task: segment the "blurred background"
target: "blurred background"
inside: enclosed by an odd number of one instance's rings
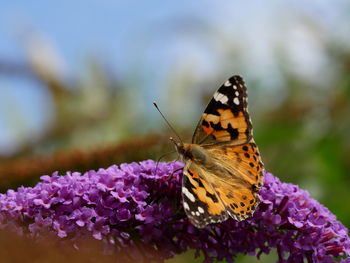
[[[0,21],[0,191],[37,182],[41,174],[50,174],[54,171],[84,171],[117,163],[136,161],[151,158],[156,159],[163,153],[173,148],[168,139],[172,134],[151,103],[156,99],[160,108],[184,139],[188,141],[206,104],[218,86],[234,73],[244,77],[248,87],[250,112],[254,128],[254,137],[259,147],[267,170],[284,181],[298,184],[331,210],[346,226],[350,228],[350,196],[348,192],[350,185],[350,22],[350,3],[344,0],[300,1],[234,1],[211,1],[191,2],[182,0],[173,2],[163,1],[71,1],[63,0],[56,3],[41,0],[33,2],[8,1],[1,4]],[[176,257],[168,262],[179,262],[193,258],[191,252]],[[254,258],[241,256],[236,262],[253,262]],[[275,255],[268,255],[258,262],[271,262]]]

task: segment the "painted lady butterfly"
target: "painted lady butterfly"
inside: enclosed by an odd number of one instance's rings
[[[207,224],[221,222],[231,217],[239,221],[243,220],[251,216],[259,202],[258,192],[262,184],[264,168],[258,149],[252,137],[252,126],[247,107],[247,90],[243,79],[239,76],[234,76],[229,79],[215,92],[213,97],[207,106],[198,124],[193,136],[191,144],[173,141],[185,164],[183,175],[183,183],[182,187],[183,205],[186,213],[193,225],[199,228],[205,227]]]

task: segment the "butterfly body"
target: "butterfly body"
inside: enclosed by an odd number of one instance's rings
[[[205,149],[199,145],[195,144],[183,143],[178,143],[174,141],[176,148],[177,151],[185,162],[190,160],[201,165],[207,165],[208,159],[208,154],[207,154]]]
[[[184,209],[191,222],[197,227],[201,228],[209,224],[223,221],[231,217],[236,220],[240,221],[252,216],[256,207],[259,203],[258,192],[262,184],[264,169],[259,152],[252,135],[252,126],[247,107],[247,93],[244,81],[240,76],[234,76],[229,79],[215,92],[213,97],[207,106],[195,130],[191,143],[176,142],[172,139],[178,152],[185,163],[182,187],[182,193]]]

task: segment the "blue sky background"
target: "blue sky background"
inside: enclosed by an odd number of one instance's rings
[[[1,4],[0,15],[0,60],[27,63],[30,52],[30,40],[33,34],[44,38],[54,50],[59,61],[57,70],[67,79],[82,75],[87,58],[91,55],[97,56],[108,63],[111,70],[117,74],[122,81],[129,81],[136,77],[140,84],[137,91],[142,94],[141,109],[149,112],[151,107],[146,106],[152,99],[169,102],[169,87],[164,86],[168,83],[169,72],[175,68],[189,68],[198,84],[203,76],[210,78],[227,77],[237,70],[245,76],[262,80],[268,88],[270,81],[278,81],[278,66],[276,62],[275,45],[282,42],[297,73],[308,77],[313,81],[317,81],[319,73],[327,67],[318,39],[335,39],[342,45],[348,45],[349,25],[346,21],[349,11],[349,5],[344,1],[286,1],[282,3],[278,1],[199,1],[115,1],[99,0],[69,1],[65,0],[60,2],[36,1],[5,1]],[[10,153],[25,140],[34,139],[43,131],[53,115],[49,93],[42,87],[31,81],[0,74],[0,153]],[[238,67],[229,67],[224,63],[226,54],[221,48],[226,40],[242,49],[242,61]],[[303,26],[308,18],[314,24],[320,35],[315,37]],[[181,94],[183,105],[188,104],[191,96],[195,96],[199,91],[188,91],[188,98]],[[171,116],[177,119],[185,113],[177,106],[177,116]]]

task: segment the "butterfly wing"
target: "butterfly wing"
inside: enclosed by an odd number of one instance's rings
[[[264,168],[256,145],[253,140],[251,143],[240,145],[225,145],[217,147],[211,147],[207,149],[208,157],[214,165],[210,165],[211,168],[188,161],[184,171],[182,192],[185,211],[192,223],[197,227],[203,227],[207,224],[221,222],[225,220],[230,216],[236,220],[240,221],[252,216],[259,202],[258,192],[262,184]]]
[[[203,228],[210,223],[215,223],[224,221],[228,218],[228,214],[226,210],[224,205],[217,195],[213,187],[206,179],[205,171],[199,166],[195,164],[190,161],[188,161],[184,169],[183,176],[182,191],[183,203],[184,209],[186,213],[192,224],[199,228]]]
[[[262,180],[264,171],[264,167],[257,147],[254,141],[252,139],[249,143],[240,145],[224,145],[217,147],[210,147],[206,149],[210,159],[213,164],[212,168],[208,169],[206,179],[212,186],[217,195],[224,205],[227,212],[231,217],[239,221],[244,219],[253,215],[255,209],[259,203],[258,191],[262,185]]]
[[[249,116],[247,106],[247,89],[241,76],[232,76],[215,92],[213,97],[207,106],[197,126],[192,139],[192,143],[197,144],[209,144],[221,142],[235,142],[235,144],[246,143],[252,138],[252,125]]]

